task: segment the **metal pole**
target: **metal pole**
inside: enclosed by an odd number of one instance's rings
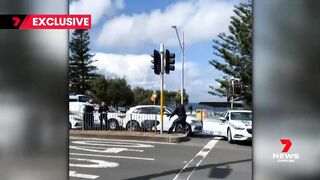
[[[172,28],[174,28],[176,32],[176,33],[179,43],[182,53],[182,60],[181,69],[182,67],[181,76],[181,91],[180,89],[181,93],[180,91],[181,97],[180,96],[181,100],[181,104],[183,104],[184,100],[183,101],[184,93],[183,91],[184,87],[184,47],[185,49],[184,44],[184,31],[183,34],[183,43],[181,44],[180,38],[178,33],[177,28],[176,26],[172,26]]]
[[[184,45],[185,47],[184,42],[184,31],[183,33],[182,48],[182,65],[181,80],[181,104],[184,104],[184,47],[185,49]]]
[[[160,118],[161,128],[160,132],[162,135],[163,131],[163,94],[164,78],[164,44],[160,44],[160,48],[161,62],[161,74],[160,72],[161,81],[160,98]]]

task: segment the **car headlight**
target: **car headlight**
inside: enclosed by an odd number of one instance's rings
[[[244,130],[246,128],[235,126],[237,125],[231,124],[230,125],[231,127],[237,130]]]

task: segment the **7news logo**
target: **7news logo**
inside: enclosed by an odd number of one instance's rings
[[[282,150],[282,153],[274,153],[272,157],[273,157],[274,160],[277,160],[277,162],[286,162],[290,163],[294,162],[299,159],[299,154],[297,153],[289,153],[289,151],[292,145],[292,143],[290,139],[280,139],[280,142],[285,145],[284,146]]]

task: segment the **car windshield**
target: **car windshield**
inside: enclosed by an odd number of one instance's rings
[[[171,115],[173,111],[171,108],[167,107],[165,108]]]
[[[250,112],[232,112],[231,115],[231,120],[241,120],[252,121],[252,113]]]
[[[109,112],[117,113],[117,111],[114,107],[110,106],[108,106],[109,110]]]

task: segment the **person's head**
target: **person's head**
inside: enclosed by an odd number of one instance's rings
[[[105,106],[106,104],[103,100],[101,103],[101,106]]]
[[[94,104],[94,100],[92,99],[91,98],[88,102],[90,103],[88,104]]]

